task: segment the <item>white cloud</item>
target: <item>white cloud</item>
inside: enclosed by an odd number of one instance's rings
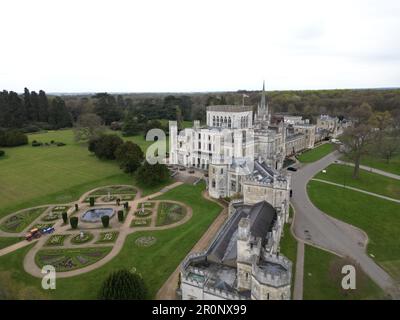
[[[400,82],[400,7],[397,1],[287,1],[190,1],[184,0],[154,1],[111,1],[41,0],[37,1],[5,0],[2,4],[0,66],[0,88],[21,91],[24,86],[37,90],[42,88],[48,91],[191,91],[258,89],[262,79],[266,79],[269,89],[296,89],[399,86]]]

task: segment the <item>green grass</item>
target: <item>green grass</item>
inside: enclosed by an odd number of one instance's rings
[[[305,250],[303,294],[303,299],[308,300],[353,300],[376,299],[383,299],[385,296],[381,289],[356,265],[351,261],[337,256],[322,250],[306,245]],[[349,264],[354,265],[356,269],[356,290],[344,290],[341,286],[341,281],[344,276],[341,272],[343,266]]]
[[[45,246],[63,246],[64,242],[69,235],[51,235],[47,241],[46,240]]]
[[[119,234],[120,233],[116,231],[112,231],[110,232],[104,232],[100,233],[97,241],[95,242],[98,243],[114,243],[116,240]]]
[[[359,179],[353,179],[352,175],[354,168],[346,165],[332,164],[326,168],[326,173],[319,172],[315,177],[316,178],[329,181],[343,185],[349,186],[386,196],[397,199],[400,199],[400,180],[394,179],[377,174],[369,172],[365,170],[360,170],[360,175]]]
[[[0,237],[0,249],[2,249],[6,247],[10,246],[23,240],[23,238],[15,237]]]
[[[199,184],[195,186],[182,185],[167,192],[159,198],[180,201],[192,207],[194,216],[186,223],[173,229],[158,231],[146,231],[134,233],[128,236],[121,252],[111,261],[94,271],[70,278],[63,278],[57,279],[57,290],[45,291],[41,289],[41,279],[32,277],[23,270],[23,260],[30,247],[20,249],[5,256],[0,257],[0,284],[1,282],[1,272],[12,270],[12,287],[30,288],[33,296],[41,296],[54,299],[95,299],[102,283],[111,271],[121,268],[135,268],[143,277],[149,289],[150,297],[154,297],[158,290],[208,228],[222,208],[213,202],[203,199],[201,193],[204,188],[204,184]],[[156,243],[149,247],[138,247],[134,241],[141,236],[153,236],[157,238]]]
[[[176,222],[179,221],[185,217],[186,213],[185,208],[175,203],[161,202],[158,207],[157,214],[156,226],[159,226],[171,224]]]
[[[400,239],[399,235],[400,225],[400,204],[378,198],[358,192],[330,185],[315,181],[310,181],[308,185],[308,193],[311,200],[319,209],[338,219],[358,227],[366,232],[369,238],[368,249],[368,253],[373,254],[376,261],[382,265],[390,273],[395,277],[400,275]]]
[[[391,159],[390,160],[388,164],[386,160],[385,160],[374,155],[368,155],[364,156],[361,160],[361,164],[367,166],[378,169],[395,174],[400,175],[400,153],[396,155]],[[352,162],[352,161],[343,157],[344,162],[345,161]]]
[[[151,218],[146,218],[148,219],[133,219],[131,223],[130,227],[145,227],[150,226],[151,222]]]
[[[0,174],[2,184],[0,190],[0,217],[14,212],[18,210],[44,204],[57,203],[65,203],[75,201],[84,193],[94,188],[114,184],[121,184],[136,185],[142,189],[144,195],[150,194],[170,183],[169,181],[159,186],[147,188],[139,184],[130,175],[123,173],[115,161],[102,161],[89,153],[85,144],[79,144],[75,142],[72,130],[61,130],[29,135],[29,141],[36,140],[43,142],[49,142],[53,140],[66,143],[65,147],[33,147],[29,145],[12,148],[4,148],[9,156],[1,161]],[[142,137],[136,136],[128,139],[142,141]],[[141,146],[145,146],[142,142]]]
[[[90,232],[86,232],[86,231],[82,233],[84,234],[83,235],[81,239],[81,233],[79,233],[75,235],[71,238],[71,243],[74,244],[78,245],[86,243],[91,241],[94,237],[94,235]]]
[[[297,157],[298,160],[303,163],[309,163],[314,162],[322,158],[327,155],[333,151],[334,151],[334,145],[330,143],[326,143],[321,145],[303,153]]]

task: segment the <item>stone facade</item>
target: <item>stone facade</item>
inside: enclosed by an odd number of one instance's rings
[[[236,201],[230,205],[230,216],[209,247],[205,252],[189,255],[181,265],[181,284],[182,300],[202,300],[206,299],[219,300],[239,300],[243,299],[262,300],[286,300],[291,298],[292,263],[285,257],[279,253],[279,244],[286,215],[282,210],[274,208],[265,201],[250,205]]]

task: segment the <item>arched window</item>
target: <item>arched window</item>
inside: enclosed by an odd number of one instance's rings
[[[216,121],[215,116],[213,116],[212,125],[212,126],[216,126]]]
[[[228,127],[231,128],[232,126],[232,121],[230,116],[228,119]]]

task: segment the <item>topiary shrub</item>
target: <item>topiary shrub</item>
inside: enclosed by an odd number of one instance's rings
[[[129,208],[129,204],[130,203],[126,202],[124,204],[124,209],[128,209]]]
[[[104,228],[107,228],[109,225],[109,219],[110,219],[108,215],[105,215],[101,217],[101,220]]]
[[[78,204],[75,204],[75,211],[78,211],[79,209],[79,208]]]
[[[64,224],[67,224],[68,223],[68,219],[67,212],[62,212],[62,217]]]
[[[32,142],[32,146],[35,147],[41,146],[44,144],[40,142],[39,142],[35,140],[33,141]]]
[[[76,229],[78,226],[78,217],[71,217],[70,220],[70,224],[72,229]]]
[[[90,206],[94,206],[95,202],[95,198],[94,197],[90,197],[89,200]]]
[[[4,156],[5,155],[5,151],[4,150],[0,150],[0,157]]]
[[[148,292],[145,284],[142,278],[136,273],[132,273],[125,269],[120,269],[122,270],[115,271],[110,274],[103,283],[99,293],[99,299],[104,300],[145,300],[148,296]]]
[[[123,222],[124,218],[124,214],[123,210],[119,210],[118,213],[118,220],[121,222]]]

